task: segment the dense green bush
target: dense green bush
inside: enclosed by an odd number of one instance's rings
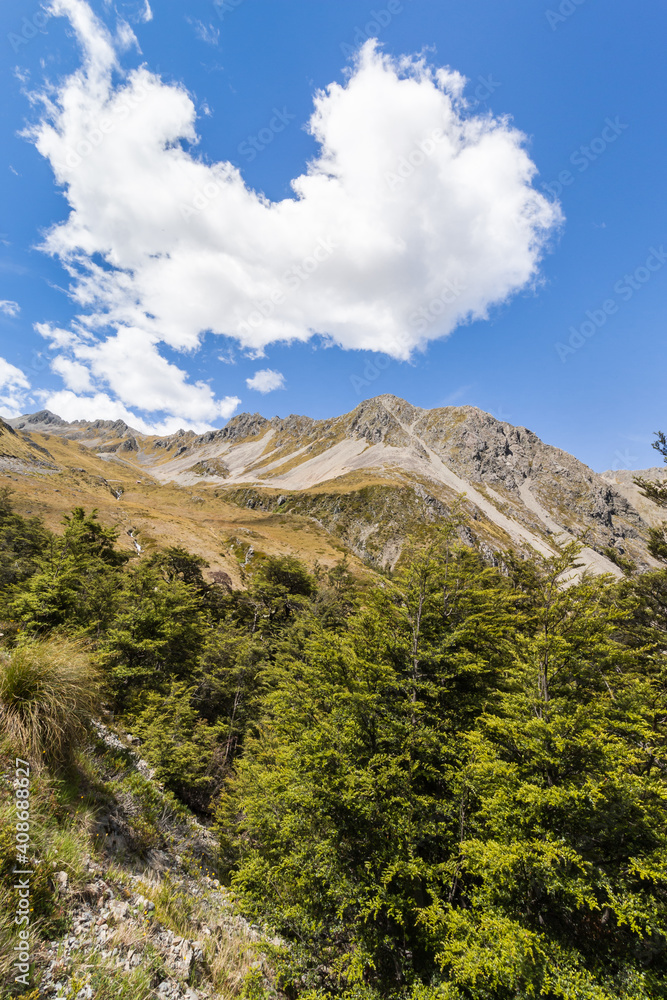
[[[635,598],[623,609],[616,586],[599,578],[564,588],[559,583],[573,562],[574,550],[523,575],[520,593],[471,554],[435,550],[417,552],[394,585],[376,592],[339,638],[311,626],[306,637],[279,651],[265,671],[267,689],[257,735],[250,739],[219,804],[217,818],[237,891],[255,918],[267,917],[298,947],[283,977],[288,992],[313,974],[323,991],[338,996],[341,986],[383,996],[428,988],[437,996],[497,1000],[531,996],[648,999],[667,995],[667,789],[662,741],[664,692],[621,641]]]
[[[10,589],[9,609],[13,618],[18,619],[22,630],[32,634],[45,632],[55,628],[74,634],[83,634],[99,638],[110,623],[118,607],[117,596],[121,569],[130,557],[116,549],[117,531],[100,524],[95,510],[88,514],[80,507],[64,518],[64,532],[42,551],[37,570],[22,585]]]
[[[12,584],[24,582],[38,569],[40,556],[49,548],[54,540],[50,534],[37,517],[26,519],[15,513],[12,507],[10,490],[3,487],[0,491],[0,587],[5,588]]]
[[[134,734],[142,740],[142,755],[153,766],[155,777],[190,806],[201,810],[205,809],[213,794],[219,791],[224,771],[224,738],[228,729],[223,719],[211,725],[197,712],[192,702],[193,688],[174,681],[166,694],[149,693],[141,700],[141,709],[126,716]]]

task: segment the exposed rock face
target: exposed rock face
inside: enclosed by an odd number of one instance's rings
[[[136,439],[134,436],[129,436],[122,441],[118,448],[119,452],[127,451],[134,452],[138,452],[138,447]]]
[[[13,421],[8,421],[17,429],[23,429],[32,430],[36,429],[40,426],[55,428],[56,427],[65,427],[70,426],[64,420],[50,411],[45,409],[33,414],[24,416]]]
[[[592,570],[621,574],[615,561],[629,558],[645,569],[653,563],[646,551],[647,514],[633,485],[607,474],[602,477],[567,453],[543,443],[532,431],[503,422],[471,406],[423,410],[395,396],[384,395],[363,402],[350,413],[323,421],[295,415],[283,419],[245,413],[232,418],[224,428],[198,435],[182,430],[163,438],[148,437],[131,429],[122,421],[66,422],[45,410],[10,422],[18,429],[67,437],[160,482],[207,489],[225,488],[230,499],[252,490],[242,504],[258,510],[293,511],[316,520],[360,556],[382,565],[393,564],[406,536],[416,525],[440,519],[462,493],[481,544],[491,551],[510,546],[550,554],[555,545],[576,536],[585,540],[584,561]],[[365,489],[370,485],[382,486],[381,491]]]
[[[219,431],[212,431],[196,440],[204,444],[216,439],[233,442],[261,434],[269,425],[269,421],[257,413],[253,414],[244,413],[232,418],[224,428]]]
[[[2,433],[6,433],[11,435],[16,436],[16,432],[15,429],[1,418],[0,419],[0,430]]]

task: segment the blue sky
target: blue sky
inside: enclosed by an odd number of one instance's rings
[[[663,190],[667,142],[660,109],[667,73],[664,52],[666,0],[538,3],[533,0],[379,0],[375,7],[359,0],[255,0],[122,2],[58,0],[50,14],[39,3],[9,2],[0,9],[3,84],[0,279],[0,412],[11,415],[48,406],[67,417],[126,416],[144,428],[221,426],[232,412],[332,417],[379,393],[395,393],[422,407],[469,403],[533,431],[599,470],[657,465],[652,432],[667,427],[663,363],[667,276],[667,210]],[[291,181],[304,178],[297,197]],[[82,45],[90,57],[82,71]]]

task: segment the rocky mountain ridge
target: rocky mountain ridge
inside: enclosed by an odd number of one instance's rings
[[[420,523],[435,524],[463,493],[477,542],[491,552],[510,547],[548,555],[572,537],[584,540],[583,562],[591,571],[619,574],[629,559],[642,569],[654,564],[646,549],[648,528],[658,515],[625,477],[600,476],[566,452],[543,443],[532,431],[499,420],[471,406],[424,410],[394,396],[385,395],[365,401],[349,413],[322,421],[295,415],[283,418],[244,413],[232,418],[224,428],[199,434],[186,430],[161,438],[144,435],[120,421],[67,422],[46,410],[7,422],[27,449],[36,445],[49,452],[49,442],[76,446],[107,472],[107,480],[132,473],[143,484],[174,488],[188,494],[195,488],[202,503],[217,502],[284,517],[306,518],[358,556],[378,566],[394,565],[406,535]]]

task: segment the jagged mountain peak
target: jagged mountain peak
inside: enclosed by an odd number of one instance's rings
[[[312,510],[318,524],[336,533],[340,530],[341,497],[358,496],[355,509],[364,509],[362,521],[349,535],[349,544],[358,555],[367,556],[370,537],[388,536],[373,557],[381,564],[393,563],[401,550],[400,536],[408,530],[406,516],[429,519],[449,510],[456,497],[463,495],[478,532],[491,551],[511,546],[550,554],[560,542],[577,537],[586,538],[585,563],[594,570],[621,573],[614,560],[627,557],[651,566],[645,542],[652,514],[622,481],[600,476],[568,453],[548,445],[529,429],[511,424],[470,405],[423,409],[389,393],[365,400],[344,415],[318,420],[301,415],[267,418],[258,413],[240,413],[222,428],[201,434],[182,430],[163,438],[138,434],[121,421],[67,422],[46,410],[11,422],[26,439],[21,453],[13,448],[14,461],[29,453],[26,445],[51,448],[50,440],[60,437],[75,441],[108,464],[117,463],[109,478],[124,468],[136,476],[149,476],[155,483],[197,490],[200,501],[207,490],[218,490],[255,508],[285,511],[288,496],[299,496],[299,510]],[[304,500],[312,491],[338,498],[323,512],[319,501]],[[387,505],[387,491],[409,490],[400,503]],[[426,504],[420,516],[414,510]]]
[[[225,426],[219,431],[210,433],[216,434],[222,440],[228,439],[232,441],[255,436],[268,428],[270,421],[258,413],[252,413],[244,412],[231,418]]]
[[[16,429],[30,429],[34,428],[38,425],[42,425],[56,427],[62,427],[67,426],[67,421],[46,408],[33,414],[27,414],[15,419],[6,421]]]

